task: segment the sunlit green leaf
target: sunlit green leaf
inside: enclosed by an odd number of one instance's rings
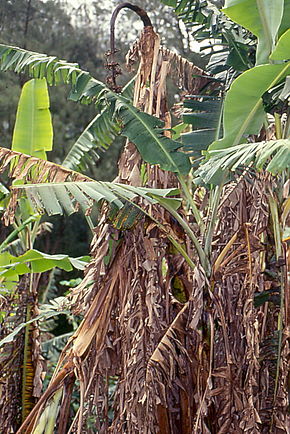
[[[284,3],[284,0],[226,0],[223,11],[229,18],[249,30],[258,38],[258,42],[256,60],[257,65],[268,63],[268,59],[275,45],[275,39],[282,20]]]
[[[19,152],[25,153],[29,155],[41,158],[46,159],[46,151],[50,151],[52,148],[53,134],[51,116],[49,109],[49,98],[46,80],[44,79],[33,79],[25,83],[23,87],[18,106],[12,144],[12,149]]]
[[[290,29],[288,29],[280,38],[277,43],[275,48],[270,57],[271,60],[289,60],[290,58]]]
[[[222,139],[214,142],[209,148],[210,150],[226,148],[242,143],[247,135],[259,133],[265,118],[265,112],[263,106],[262,95],[269,89],[284,79],[290,71],[290,62],[283,64],[273,64],[257,66],[243,73],[234,81],[226,95],[224,109],[223,119],[224,135]]]

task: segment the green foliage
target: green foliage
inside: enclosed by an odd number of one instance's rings
[[[103,53],[106,49],[102,41],[103,35],[99,32],[91,33],[84,21],[80,24],[78,15],[78,24],[72,23],[72,18],[63,2],[56,0],[43,1],[39,0],[18,0],[11,2],[0,2],[0,12],[1,22],[0,43],[6,43],[12,45],[22,44],[30,50],[52,52],[61,58],[68,58],[80,62],[85,69],[94,71],[97,69],[98,76],[104,78],[106,73],[103,67]],[[83,128],[94,115],[95,111],[92,106],[84,110],[66,102],[66,90],[64,85],[50,90],[51,102],[51,110],[53,117],[55,136],[55,143],[62,145],[54,148],[48,158],[61,163],[69,148],[80,134]],[[1,142],[3,146],[10,147],[11,143],[12,129],[14,125],[14,115],[20,90],[27,77],[22,74],[19,78],[15,75],[0,73],[1,102],[0,117]],[[105,156],[105,168],[98,167],[97,174],[104,173],[110,180],[114,176],[115,166],[108,161],[109,156]],[[97,172],[94,166],[89,167],[89,173]]]
[[[100,149],[103,151],[107,150],[116,138],[117,134],[120,132],[120,128],[117,122],[112,119],[113,115],[110,107],[102,110],[102,112],[95,117],[85,129],[69,151],[62,164],[63,166],[73,170],[82,169],[82,167],[86,165],[87,159],[94,159],[95,162],[99,159],[99,155],[96,153],[96,149]]]
[[[251,34],[240,26],[231,21],[220,9],[224,5],[224,0],[217,0],[213,2],[209,0],[199,0],[195,1],[187,0],[179,0],[172,2],[163,2],[175,8],[179,18],[183,20],[186,25],[188,34],[193,38],[195,44],[198,43],[201,56],[202,68],[213,74],[219,74],[226,78],[225,71],[228,71],[228,76],[236,73],[236,71],[243,71],[249,68],[253,65],[253,54],[255,50],[255,44]]]
[[[268,63],[269,56],[273,50],[283,14],[284,0],[278,0],[274,1],[270,0],[226,0],[223,11],[227,16],[240,25],[247,29],[258,38],[256,61],[257,65]]]
[[[184,136],[184,148],[193,152],[205,150],[213,138],[217,139],[207,152],[209,160],[197,170],[196,175],[206,183],[213,183],[221,171],[228,172],[251,165],[259,169],[264,169],[274,174],[281,173],[290,166],[290,146],[288,138],[264,142],[244,144],[248,135],[259,134],[266,115],[263,105],[263,95],[277,85],[283,85],[283,81],[289,72],[289,63],[261,64],[272,52],[273,60],[287,60],[287,31],[280,39],[275,49],[275,42],[282,16],[282,3],[270,16],[264,6],[273,7],[267,0],[257,2],[258,8],[254,8],[251,17],[245,8],[254,6],[254,2],[228,0],[225,12],[254,32],[259,38],[257,66],[243,73],[232,84],[225,98],[223,139],[217,140],[219,136],[221,115],[221,102],[216,98],[202,98],[187,100],[187,108],[193,111],[185,115],[183,120],[192,124],[195,131]],[[86,103],[94,102],[101,111],[89,125],[73,147],[65,164],[78,168],[85,154],[92,149],[108,147],[119,131],[136,145],[145,161],[178,174],[183,191],[193,211],[196,207],[183,175],[187,175],[190,169],[188,156],[180,151],[181,143],[164,136],[161,121],[136,109],[124,95],[113,94],[107,87],[77,66],[55,58],[10,47],[2,48],[1,66],[5,69],[11,69],[17,72],[25,71],[34,77],[47,77],[50,84],[68,83],[72,88],[70,98],[74,101]],[[203,246],[192,230],[187,220],[176,211],[182,200],[173,197],[179,192],[175,189],[163,190],[100,182],[74,182],[18,185],[13,188],[26,192],[32,206],[39,212],[46,212],[50,215],[75,212],[79,208],[87,212],[94,202],[100,203],[107,202],[112,212],[107,214],[114,226],[120,229],[130,229],[140,218],[144,203],[144,214],[150,217],[145,204],[159,204],[169,211],[181,228],[189,237],[197,251],[201,265],[210,283],[214,285],[213,261],[211,253],[218,215],[218,207],[225,176],[221,176],[218,187],[210,191],[206,228],[202,236]],[[57,264],[66,270],[73,265],[72,259],[62,255],[50,256],[31,250],[16,259],[7,253],[3,254],[2,276],[12,277],[23,273],[44,271]],[[46,404],[45,408],[34,426],[36,431],[53,430],[62,393],[59,389]],[[232,38],[227,28],[224,33],[231,42],[232,58],[228,57],[228,66],[243,70],[249,66],[245,45]],[[186,7],[202,9],[201,2],[164,0],[168,4],[175,7],[177,13],[186,15],[189,11]],[[66,310],[58,302],[56,308],[49,309],[43,315],[21,324],[4,343],[33,321],[48,318]],[[280,252],[276,247],[277,258],[282,255],[278,207],[273,218],[276,246],[280,243]],[[179,301],[186,302],[187,296],[181,281],[172,281],[172,291]],[[168,238],[193,269],[196,265],[179,243],[165,230]],[[209,288],[200,268],[199,279]],[[214,362],[214,344],[211,348],[210,360]],[[111,256],[110,250],[105,261],[110,264]],[[216,326],[211,319],[211,333]],[[152,217],[159,228],[163,225]],[[222,252],[228,247],[228,251],[232,246],[229,242]],[[283,297],[281,292],[281,313],[283,305]],[[278,360],[276,380],[279,373]],[[141,196],[145,201],[137,201]],[[203,356],[205,361],[207,355],[205,351]],[[252,249],[249,244],[249,256]]]
[[[33,78],[46,78],[48,85],[69,84],[73,87],[69,98],[74,101],[91,102],[92,98],[96,97],[105,87],[102,83],[95,79],[87,72],[80,69],[77,63],[71,63],[61,60],[54,56],[49,56],[16,47],[0,44],[0,69],[3,71],[11,70],[17,73],[26,72]]]
[[[124,98],[120,96],[117,99],[118,102],[116,108],[123,124],[122,134],[136,145],[143,159],[150,164],[159,164],[162,169],[182,174],[187,174],[190,169],[190,165],[188,157],[183,153],[178,151],[182,144],[163,135],[163,130],[164,122],[154,116],[149,115],[140,111],[134,107]]]
[[[7,252],[0,253],[0,277],[12,279],[18,281],[20,275],[31,273],[41,273],[57,267],[66,271],[70,271],[74,268],[81,270],[83,270],[91,257],[86,256],[78,258],[71,258],[67,255],[51,255],[32,249],[28,250],[22,255],[16,257]]]
[[[110,204],[113,208],[121,209],[126,201],[132,202],[136,197],[141,196],[151,203],[156,203],[158,197],[163,198],[177,193],[177,189],[153,189],[141,187],[136,187],[114,183],[92,181],[94,182],[73,182],[25,185],[17,186],[15,188],[24,190],[28,197],[33,207],[39,211],[45,211],[48,215],[63,214],[63,211],[70,214],[76,211],[78,206],[85,212],[92,206],[92,202],[98,203],[103,200]],[[168,198],[172,207],[175,209],[180,206],[180,199]]]
[[[285,33],[284,32],[278,41],[275,48],[272,53],[270,57],[271,60],[289,60],[290,58],[290,29],[288,29]]]
[[[287,169],[290,169],[290,139],[282,139],[278,140],[272,140],[265,142],[260,142],[248,143],[227,148],[208,151],[210,159],[198,169],[195,173],[196,176],[206,183],[215,183],[215,179],[219,179],[220,171],[234,171],[239,168],[244,169],[250,166],[254,166],[259,170],[263,169],[275,175],[281,173]]]
[[[106,151],[109,147],[116,139],[121,130],[119,121],[115,117],[115,104],[108,105],[105,100],[105,106],[101,111],[88,125],[74,144],[66,156],[62,164],[63,166],[73,170],[80,170],[85,168],[89,161],[93,158],[95,163],[100,158],[96,151],[97,150]],[[133,78],[124,88],[121,94],[126,98],[131,99],[133,95],[133,88],[135,81]]]
[[[189,109],[192,111],[186,111],[183,115],[183,121],[191,125],[193,131],[185,133],[181,135],[182,141],[187,152],[190,152],[190,155],[196,158],[201,156],[201,152],[207,149],[209,145],[216,139],[220,137],[221,125],[221,116],[223,104],[221,98],[217,96],[199,95],[190,96],[190,95],[185,98],[184,105],[184,109]]]
[[[214,11],[218,12],[218,8],[223,5],[223,0],[218,0],[215,2],[205,1],[199,0],[195,1],[189,0],[160,0],[166,5],[174,8],[176,14],[188,24],[191,25],[195,22],[199,22],[203,24],[209,23],[212,17]]]
[[[132,105],[129,100],[118,94],[113,93],[102,83],[94,78],[87,72],[81,70],[78,65],[59,60],[55,57],[27,51],[19,48],[0,45],[0,69],[5,70],[13,70],[18,73],[26,70],[31,76],[39,78],[45,77],[50,85],[56,85],[60,83],[70,84],[72,88],[69,97],[73,101],[87,103],[94,101],[97,103],[106,100],[109,106],[116,106],[116,113],[123,123],[122,134],[135,143],[144,160],[152,164],[159,164],[162,169],[171,171],[182,174],[188,173],[190,169],[188,157],[183,153],[178,151],[182,144],[164,136],[161,128],[165,123],[153,116],[143,113]],[[82,147],[79,151],[85,152],[85,146]]]
[[[232,84],[226,95],[225,100],[223,116],[223,125],[224,135],[222,139],[214,142],[209,148],[210,150],[217,149],[222,149],[228,147],[234,146],[245,141],[246,136],[252,134],[258,134],[265,120],[265,112],[263,105],[262,97],[265,92],[283,80],[289,74],[290,68],[290,62],[283,64],[277,64],[259,65],[241,74]]]
[[[44,78],[42,79],[33,79],[25,83],[23,87],[18,106],[12,144],[12,150],[24,153],[33,156],[46,159],[46,152],[52,150],[53,133],[51,117],[49,109],[49,97],[46,82]]]
[[[163,3],[168,6],[176,8],[177,6],[177,0],[162,0]]]
[[[104,54],[108,49],[108,39],[110,14],[115,5],[113,0],[101,0],[78,5],[74,2],[55,0],[15,0],[0,2],[0,43],[21,46],[33,51],[52,53],[61,59],[68,59],[79,64],[83,70],[90,71],[96,78],[105,82],[107,71],[104,65]],[[85,109],[66,101],[67,90],[65,85],[60,85],[56,88],[50,88],[51,110],[53,119],[55,143],[59,144],[48,155],[49,160],[61,164],[85,127],[97,114],[94,105],[89,105]],[[5,74],[0,72],[0,86],[1,96],[0,119],[1,145],[10,148],[16,108],[21,86],[27,77],[23,74],[19,77],[13,74]],[[161,36],[167,47],[173,47],[180,52],[190,51],[186,41],[179,30],[173,10],[163,5],[157,0],[142,0],[142,6],[150,15],[155,29],[159,29]],[[121,137],[106,153],[101,153],[102,162],[88,164],[96,158],[94,151],[87,159],[83,159],[78,169],[84,171],[92,178],[111,181],[116,175],[117,171],[116,161],[120,152],[121,145],[125,142]],[[129,12],[124,14],[121,21],[117,24],[116,43],[117,47],[120,51],[117,56],[122,65],[129,46],[138,35],[140,29],[138,19]],[[130,77],[124,66],[120,81],[125,84]]]
[[[288,0],[284,0],[284,6],[283,15],[281,23],[279,30],[279,34],[278,32],[279,37],[287,30],[289,29],[290,15],[290,1]]]
[[[49,319],[63,314],[68,315],[70,314],[68,300],[64,297],[58,297],[47,304],[43,304],[40,310],[40,314],[36,317],[20,324],[10,333],[4,338],[0,340],[0,347],[7,343],[12,342],[15,336],[22,330],[30,324],[39,321],[45,321]]]

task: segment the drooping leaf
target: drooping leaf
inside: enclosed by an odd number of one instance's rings
[[[44,182],[48,181],[53,182],[55,181],[60,182],[66,180],[90,181],[91,179],[77,172],[73,171],[51,162],[45,160],[8,149],[0,147],[0,173],[7,169],[9,176],[13,179],[25,180],[28,176],[32,182]]]
[[[36,321],[44,321],[56,316],[60,315],[65,314],[69,315],[70,313],[67,300],[65,297],[58,297],[54,299],[48,304],[42,305],[40,313],[38,316],[20,324],[10,333],[6,336],[0,341],[0,347],[9,342],[12,342],[14,338],[23,328],[32,323]]]
[[[30,80],[24,84],[19,101],[18,106],[15,125],[13,135],[12,146],[12,150],[20,152],[41,158],[46,159],[46,151],[50,151],[52,148],[53,134],[51,115],[49,109],[49,98],[46,80],[44,79],[34,79]]]
[[[181,143],[164,136],[162,128],[165,124],[160,119],[143,112],[134,107],[124,98],[119,96],[117,101],[116,108],[123,123],[122,135],[124,135],[136,145],[143,159],[150,164],[159,164],[161,169],[183,174],[187,174],[190,169],[190,163],[187,155],[179,151],[182,145]]]
[[[82,162],[85,164],[87,158],[93,158],[89,151],[100,149],[103,151],[107,150],[120,130],[117,122],[112,120],[112,116],[109,108],[105,109],[93,119],[79,137],[70,150],[63,161],[62,165],[70,169],[75,170],[80,167]],[[95,157],[99,158],[98,154],[94,153]]]
[[[61,60],[54,56],[47,56],[47,55],[26,50],[16,47],[0,44],[0,70],[6,71],[11,70],[17,73],[23,72],[27,72],[30,77],[35,78],[46,78],[48,85],[67,84],[71,85],[70,99],[75,101],[90,102],[106,89],[105,85],[91,76],[88,72],[81,70],[77,63],[71,63]]]
[[[91,257],[70,258],[68,255],[51,255],[32,249],[27,251],[22,255],[16,257],[7,252],[5,252],[0,254],[0,278],[11,278],[28,273],[39,273],[47,271],[57,267],[69,272],[74,268],[83,270]]]
[[[214,142],[209,148],[210,150],[221,149],[237,145],[245,140],[245,136],[251,134],[258,134],[265,119],[265,112],[263,106],[262,95],[269,89],[284,79],[290,71],[290,62],[283,64],[273,64],[257,66],[243,73],[233,82],[226,96],[225,100],[223,116],[223,125],[224,135],[222,139]]]
[[[213,141],[220,136],[222,102],[221,98],[214,96],[193,95],[191,96],[187,96],[184,102],[184,108],[192,110],[183,114],[183,121],[186,123],[191,124],[193,131],[181,135],[185,150],[191,155],[197,157],[201,155],[201,151],[206,150]]]
[[[268,62],[269,55],[270,55],[274,48],[276,36],[281,23],[283,14],[284,0],[226,0],[223,11],[229,18],[249,30],[258,38],[258,42],[256,58],[256,64],[260,65]]]
[[[92,181],[94,182],[67,182],[61,183],[31,184],[15,186],[13,190],[21,190],[25,191],[33,207],[41,212],[45,212],[49,215],[62,214],[65,210],[68,214],[77,211],[79,204],[85,212],[91,207],[93,202],[100,203],[98,202],[105,201],[114,208],[119,209],[123,208],[126,202],[133,203],[134,199],[141,196],[148,202],[153,204],[158,202],[158,197],[162,198],[176,194],[178,190],[174,189],[155,189],[140,187],[136,187],[114,183]],[[167,197],[174,209],[180,207],[180,199]]]
[[[138,196],[144,197],[148,201],[152,203],[159,202],[151,197],[156,194],[156,198],[171,195],[175,195],[179,191],[175,189],[168,189],[162,190],[137,187],[112,183],[105,183],[94,181],[87,177],[49,162],[12,151],[5,148],[0,148],[0,172],[8,166],[10,176],[24,178],[29,174],[30,182],[38,182],[35,184],[14,184],[12,191],[17,197],[19,192],[25,191],[33,207],[38,212],[45,212],[50,215],[61,214],[65,211],[70,214],[80,209],[85,212],[91,209],[93,202],[107,201],[112,206],[121,209],[127,201],[131,202]],[[12,222],[17,202],[12,200],[6,211],[6,221]],[[180,206],[180,199],[168,198],[173,208],[176,209]],[[18,166],[9,164],[11,161],[16,162]]]
[[[236,146],[225,149],[210,150],[209,153],[210,159],[196,171],[196,175],[206,183],[214,183],[214,179],[220,171],[234,171],[240,166],[245,168],[250,166],[250,162],[258,170],[263,169],[273,174],[277,174],[282,172],[286,169],[290,168],[290,139],[281,139],[279,140],[273,140],[266,142],[249,143]]]
[[[163,122],[153,116],[141,112],[132,105],[128,99],[121,95],[113,93],[102,83],[94,78],[87,72],[81,70],[77,64],[73,64],[61,61],[54,57],[32,52],[14,47],[0,45],[0,69],[5,70],[13,70],[16,72],[27,71],[31,76],[39,78],[46,77],[48,83],[52,85],[60,83],[70,84],[72,88],[69,98],[74,101],[87,102],[99,100],[105,98],[108,104],[117,105],[117,113],[123,123],[123,134],[136,145],[144,160],[152,164],[159,164],[162,169],[171,171],[182,174],[187,174],[190,169],[189,159],[184,153],[179,151],[181,143],[172,140],[164,136],[162,130]]]
[[[105,107],[94,118],[85,129],[71,148],[65,158],[62,164],[63,166],[73,170],[79,170],[87,166],[87,161],[91,160],[94,156],[94,160],[99,159],[98,150],[106,151],[113,142],[121,130],[120,121],[116,118],[114,104],[108,105],[105,100]],[[126,98],[131,100],[133,97],[133,92],[135,81],[135,77],[133,77],[124,87],[121,93]]]

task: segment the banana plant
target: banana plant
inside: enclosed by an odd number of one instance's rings
[[[38,211],[34,213],[27,199],[23,197],[18,199],[18,206],[14,216],[13,229],[0,246],[0,279],[1,293],[15,299],[14,304],[15,313],[21,305],[21,300],[24,305],[26,297],[30,301],[23,307],[26,311],[25,318],[15,315],[16,325],[22,320],[22,326],[14,329],[20,331],[25,327],[24,346],[23,355],[24,359],[22,375],[23,382],[22,393],[22,417],[25,418],[33,404],[33,384],[29,381],[35,369],[31,359],[33,346],[31,342],[35,327],[31,328],[31,323],[35,324],[34,311],[37,301],[37,276],[44,271],[52,270],[56,267],[69,271],[74,268],[83,269],[89,258],[70,258],[66,255],[47,255],[32,248],[39,230],[41,215]],[[38,158],[42,161],[46,161],[46,152],[52,150],[53,133],[46,80],[42,79],[33,79],[25,83],[22,90],[18,106],[12,144],[13,152],[17,153],[17,158],[7,163],[11,170],[16,170],[21,160],[21,153],[27,153],[33,157]],[[9,194],[6,188],[2,188],[2,209],[4,210],[9,202]],[[20,251],[25,253],[14,256],[9,252],[11,245],[16,246],[16,242]],[[10,314],[1,314],[2,325],[10,321],[13,309],[12,305]],[[39,176],[36,167],[31,167],[31,171],[35,177]],[[11,337],[9,333],[0,344],[8,343]],[[17,295],[19,286],[24,293],[19,300]],[[19,180],[12,183],[12,188],[23,182]],[[34,358],[38,351],[34,350]],[[17,351],[22,351],[20,346]]]
[[[50,85],[64,83],[71,85],[70,99],[82,102],[93,102],[103,110],[109,109],[113,119],[117,121],[120,133],[136,144],[144,160],[150,164],[158,164],[163,169],[175,173],[181,184],[181,189],[188,202],[197,221],[204,230],[204,243],[197,238],[190,225],[177,211],[180,201],[176,196],[177,190],[156,190],[117,184],[103,183],[87,179],[82,184],[77,181],[80,175],[59,166],[55,172],[63,173],[63,182],[59,183],[46,181],[54,181],[53,174],[46,171],[42,176],[41,183],[17,185],[13,187],[14,191],[26,193],[34,210],[42,210],[54,215],[65,212],[73,213],[79,206],[85,211],[90,209],[92,202],[107,202],[114,212],[124,211],[126,203],[154,219],[149,209],[158,203],[170,212],[187,234],[195,248],[201,264],[211,282],[210,294],[215,284],[215,277],[237,237],[236,233],[223,249],[215,262],[211,256],[212,241],[216,225],[220,200],[229,171],[233,171],[240,166],[251,164],[256,169],[262,168],[285,177],[288,167],[289,146],[287,132],[290,128],[284,128],[283,137],[279,137],[278,128],[276,128],[277,138],[269,142],[245,143],[250,136],[251,141],[255,141],[266,119],[266,113],[263,103],[263,96],[275,86],[282,83],[289,72],[288,34],[285,29],[286,2],[279,2],[279,7],[272,16],[265,6],[268,2],[259,1],[259,15],[255,15],[255,23],[244,21],[249,3],[245,1],[228,1],[225,5],[225,13],[237,22],[252,30],[259,39],[256,66],[243,73],[233,81],[225,97],[223,111],[222,139],[218,133],[205,154],[204,164],[195,173],[205,184],[214,184],[213,175],[223,173],[216,187],[211,186],[212,192],[209,209],[209,223],[205,225],[195,204],[186,178],[191,168],[190,161],[186,153],[181,150],[182,142],[163,136],[163,123],[157,119],[142,112],[134,107],[127,98],[111,91],[88,74],[80,70],[77,65],[64,62],[55,58],[11,47],[3,46],[0,50],[0,65],[3,70],[11,69],[17,72],[25,70],[32,76],[46,77]],[[29,156],[21,154],[22,159],[17,172],[10,165],[9,170],[17,177],[29,173],[33,178],[35,169],[42,167],[52,168],[51,162],[44,165],[38,158],[33,160],[33,168]],[[273,201],[273,194],[269,201],[275,234],[277,258],[278,260],[283,247],[277,202]],[[184,257],[192,269],[196,265],[182,245],[168,232],[166,227],[155,219],[155,223],[165,232],[172,243]],[[38,421],[42,428],[48,419],[49,407],[54,412],[60,398],[55,389],[50,398],[44,414]],[[1,165],[5,169],[14,158],[21,157],[16,152],[0,149],[0,153],[3,157]],[[211,382],[211,368],[205,391],[195,421],[197,428],[201,418]],[[211,353],[214,346],[214,322],[212,317],[209,327]],[[98,117],[88,128],[83,138],[92,139],[93,124],[98,129]],[[279,349],[281,357],[282,334],[281,329],[283,296],[281,298],[281,311],[279,331]],[[283,214],[283,221],[287,219],[290,204],[286,202]],[[173,331],[171,327],[163,338],[161,344],[170,342],[168,335]],[[175,6],[183,7],[186,2],[169,2]],[[177,319],[176,324],[187,308],[186,304]],[[248,253],[251,263],[251,247],[248,240]],[[276,381],[278,385],[279,363],[278,357]],[[87,348],[83,344],[82,350],[81,357]],[[39,404],[39,408],[44,405],[44,398]],[[226,330],[221,316],[221,326]],[[135,201],[140,197],[144,202]],[[260,63],[266,62],[270,57],[271,63]],[[277,385],[275,392],[276,399],[278,389]],[[153,361],[158,361],[156,354]],[[210,316],[209,309],[206,313]]]
[[[226,93],[223,114],[223,137],[213,142],[205,153],[207,157],[195,173],[198,183],[212,183],[221,185],[221,181],[232,179],[229,175],[233,175],[242,170],[245,177],[250,170],[259,172],[272,174],[274,178],[269,177],[267,192],[274,242],[273,248],[275,260],[285,262],[289,253],[289,248],[286,243],[289,230],[287,226],[289,211],[289,191],[287,187],[289,180],[290,158],[289,125],[289,109],[285,103],[283,109],[286,120],[281,121],[281,112],[275,112],[277,105],[273,107],[275,121],[271,120],[271,126],[275,133],[270,140],[260,141],[259,136],[262,129],[266,130],[269,124],[264,103],[265,94],[275,91],[281,101],[287,101],[289,94],[288,76],[290,71],[289,28],[289,1],[272,2],[264,1],[249,2],[245,0],[237,1],[227,0],[225,4],[224,13],[236,22],[244,26],[255,34],[258,38],[258,43],[256,57],[256,66],[248,70],[235,79]],[[275,382],[272,398],[274,408],[278,400],[279,381],[286,375],[282,367],[283,338],[287,324],[287,308],[285,304],[287,300],[288,283],[286,275],[286,266],[276,273],[277,283],[281,288],[276,332],[272,336],[277,336],[275,356],[276,369]],[[271,422],[269,428],[271,432],[275,423],[274,409],[271,413]],[[253,8],[253,13],[249,13],[248,8]]]
[[[162,169],[171,171],[177,174],[183,193],[190,205],[197,222],[203,230],[203,222],[189,191],[184,176],[188,174],[190,169],[189,159],[185,153],[180,151],[182,144],[163,135],[163,122],[142,112],[131,105],[127,98],[111,91],[102,83],[95,79],[88,73],[81,70],[77,65],[58,60],[54,57],[2,45],[0,49],[0,69],[5,70],[11,69],[16,72],[27,71],[31,76],[47,78],[49,84],[53,85],[63,83],[71,85],[70,99],[82,102],[92,102],[106,110],[110,110],[111,116],[119,125],[122,134],[130,140],[135,143],[144,160],[151,164],[158,164]],[[239,76],[232,84],[226,95],[223,112],[223,137],[214,141],[209,147],[208,156],[212,156],[211,151],[238,145],[244,141],[248,135],[258,134],[265,120],[265,114],[262,97],[266,92],[285,78],[289,72],[289,62],[285,61],[288,55],[287,32],[280,33],[288,9],[283,12],[283,4],[279,1],[279,6],[273,17],[263,1],[258,9],[255,26],[246,21],[247,15],[244,11],[246,6],[244,1],[235,2],[227,1],[223,12],[240,24],[252,31],[259,39],[259,48],[257,54],[257,65]],[[100,115],[89,125],[78,142],[85,152],[85,144],[93,141],[92,131],[99,131],[98,123],[105,112],[101,111]],[[187,139],[184,135],[183,144],[185,150],[192,148],[192,133]],[[271,57],[273,64],[261,64],[260,57],[264,59],[266,55]],[[174,6],[184,9],[185,5],[175,2]],[[214,182],[212,177],[206,176],[206,182]],[[71,205],[65,195],[68,209],[73,209]],[[276,36],[281,34],[279,41],[275,44]],[[199,250],[200,246],[199,242],[195,242]],[[261,18],[266,17],[265,24]],[[266,39],[269,43],[265,49]],[[195,114],[196,119],[201,114]],[[186,114],[187,118],[193,115]]]
[[[22,90],[18,105],[12,143],[12,149],[17,152],[26,153],[37,158],[46,159],[46,152],[52,150],[53,134],[51,115],[49,109],[49,100],[48,91],[45,78],[37,80],[33,79],[25,83]],[[7,237],[0,247],[1,255],[6,255],[2,251],[7,248],[12,240],[18,236],[22,244],[22,250],[25,251],[33,245],[36,236],[40,221],[40,217],[39,213],[34,214],[26,199],[19,202],[19,208],[15,216],[14,229],[12,233]],[[3,204],[8,202],[7,194],[2,200]],[[11,167],[19,161],[10,162]],[[13,185],[18,184],[15,180]]]

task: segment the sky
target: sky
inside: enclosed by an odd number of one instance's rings
[[[95,10],[93,4],[94,3],[98,5],[98,0],[60,0],[60,4],[61,2],[65,7],[66,8],[70,9],[71,8],[77,8],[83,5],[87,6],[87,10],[89,13],[91,9],[91,19],[94,19],[94,12]],[[124,2],[121,0],[102,0],[101,4],[110,11],[113,11],[115,7],[119,4]],[[134,28],[136,28],[139,30],[143,29],[142,28],[142,23],[137,20],[135,20],[134,24]],[[139,4],[142,8],[142,0],[132,0],[133,5],[134,4]],[[108,26],[110,19],[111,15],[109,13],[108,18]]]
[[[82,5],[86,4],[88,13],[90,16],[90,9],[91,13],[90,19],[94,20],[95,16],[94,14],[95,10],[93,4],[94,3],[96,4],[101,3],[104,7],[110,11],[113,11],[115,7],[119,4],[123,2],[123,0],[103,0],[100,2],[97,0],[59,0],[67,9],[73,8],[77,8]],[[142,30],[143,25],[141,21],[135,19],[132,23],[132,27],[134,31],[131,36],[130,32],[128,32],[129,39],[132,35],[133,40],[136,36],[136,31],[138,32]],[[190,37],[190,46],[193,52],[200,52],[200,46],[194,39]],[[103,28],[109,28],[109,24],[111,16],[109,13],[107,19],[103,24]],[[181,29],[184,33],[185,38],[187,38],[184,23],[180,22]],[[142,0],[132,0],[132,3],[140,5],[142,8]],[[118,36],[118,24],[115,29]],[[118,17],[119,21],[123,12],[122,11]],[[74,24],[74,22],[71,23]]]

